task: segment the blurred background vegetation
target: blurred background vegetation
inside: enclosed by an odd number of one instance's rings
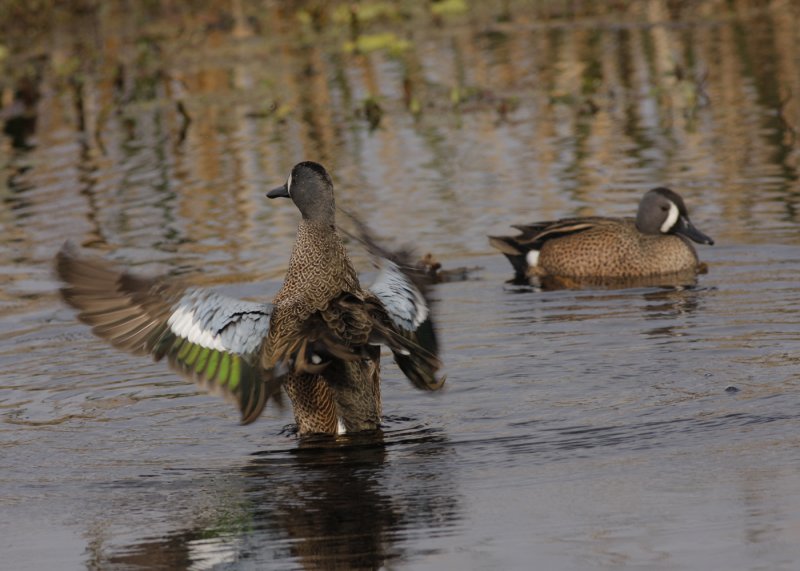
[[[762,91],[781,112],[776,121],[787,121],[786,137],[795,138],[797,34],[793,32],[799,5],[788,0],[613,0],[494,0],[476,3],[465,0],[397,0],[350,2],[255,0],[148,0],[134,1],[66,0],[7,0],[0,5],[0,83],[4,118],[31,115],[43,91],[68,92],[74,96],[78,121],[105,121],[109,112],[130,104],[172,99],[184,123],[190,120],[184,99],[201,105],[204,97],[223,87],[243,98],[263,97],[263,104],[253,112],[281,120],[291,113],[309,114],[298,108],[299,101],[319,98],[319,93],[286,93],[300,82],[315,89],[314,75],[321,74],[325,81],[341,81],[344,67],[364,66],[368,88],[353,105],[373,129],[381,123],[386,105],[396,99],[411,113],[491,106],[502,119],[517,108],[527,86],[505,81],[470,81],[469,70],[491,64],[467,44],[466,32],[513,68],[525,60],[514,60],[515,38],[522,33],[544,36],[534,48],[542,63],[563,50],[565,34],[577,32],[574,58],[551,70],[561,77],[546,77],[548,103],[571,105],[580,114],[593,116],[607,99],[630,86],[628,77],[610,77],[609,66],[620,64],[621,50],[642,49],[645,65],[657,73],[651,87],[669,107],[678,107],[690,122],[697,108],[709,103],[709,82],[724,81],[726,53],[702,53],[711,46],[702,40],[671,46],[669,35],[718,34],[725,23],[733,23],[730,49],[736,51]],[[377,52],[400,63],[404,72],[400,85],[380,87],[369,55]],[[427,35],[432,28],[449,32],[459,51],[431,62]],[[232,67],[249,59],[265,71],[237,86]],[[428,65],[451,68],[441,81],[431,81]],[[623,46],[609,45],[602,37],[610,33],[620,36]],[[298,64],[292,84],[279,72]],[[87,97],[95,99],[92,117],[85,117]],[[750,50],[776,50],[762,58]],[[639,31],[649,32],[639,42],[633,36]],[[289,55],[300,56],[300,62],[286,62]],[[652,27],[664,25],[666,29],[649,33]]]
[[[590,213],[591,195],[607,199],[606,213],[627,213],[643,189],[661,181],[683,189],[700,217],[704,209],[750,224],[750,240],[758,240],[759,219],[795,223],[799,214],[797,129],[800,125],[800,3],[787,0],[500,0],[228,1],[8,0],[0,5],[0,114],[7,137],[0,143],[0,165],[9,173],[0,192],[18,214],[55,201],[51,192],[76,189],[91,200],[65,209],[95,225],[85,243],[126,242],[127,220],[110,214],[158,189],[151,201],[157,240],[147,245],[213,242],[222,232],[208,221],[217,218],[238,252],[244,238],[231,230],[245,217],[266,219],[259,192],[299,159],[314,159],[327,165],[343,188],[395,188],[409,193],[361,192],[358,202],[387,217],[409,215],[423,207],[440,213],[435,227],[419,229],[423,239],[448,241],[441,246],[465,254],[486,250],[484,232],[468,232],[458,220],[469,220],[487,231],[525,211],[544,217]],[[487,202],[486,188],[508,189]],[[163,221],[188,220],[183,229]]]

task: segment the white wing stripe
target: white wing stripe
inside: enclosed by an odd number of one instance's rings
[[[189,342],[201,345],[203,347],[218,350],[224,350],[225,348],[222,343],[220,337],[213,335],[210,331],[203,329],[200,323],[196,318],[194,310],[179,306],[176,310],[170,317],[168,323],[175,334],[181,337],[186,338]]]

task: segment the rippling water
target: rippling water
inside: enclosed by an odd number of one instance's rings
[[[117,6],[52,14],[27,32],[8,33],[5,64],[0,223],[0,568],[14,569],[373,569],[795,569],[800,558],[800,252],[797,130],[800,126],[800,24],[795,3],[638,2],[610,7],[605,3],[371,3],[292,8],[288,2],[241,2],[198,9]],[[433,286],[448,381],[442,393],[414,391],[393,364],[385,366],[383,438],[301,443],[291,434],[291,415],[269,408],[256,425],[239,426],[236,411],[150,361],[115,352],[91,335],[58,300],[51,259],[65,238],[143,273],[176,273],[239,298],[269,299],[280,286],[299,217],[292,205],[268,203],[262,194],[283,181],[293,163],[306,158],[321,161],[333,172],[339,206],[358,212],[387,242],[433,253],[447,267],[482,266],[469,280]],[[510,224],[575,215],[632,215],[644,190],[665,183],[683,195],[695,224],[717,242],[697,249],[710,270],[693,287],[545,291],[510,285],[511,267],[487,245],[486,234],[507,233]],[[355,261],[369,273],[365,253],[353,250]]]

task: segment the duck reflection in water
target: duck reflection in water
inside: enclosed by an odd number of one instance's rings
[[[384,443],[381,435],[363,434],[333,439],[305,439],[298,449],[257,454],[250,463],[232,474],[221,474],[188,482],[179,493],[190,492],[196,503],[192,511],[203,513],[193,525],[156,539],[146,540],[106,553],[101,542],[94,543],[92,557],[98,566],[157,569],[200,569],[241,562],[257,566],[272,565],[309,569],[378,569],[411,556],[398,540],[412,533],[449,533],[462,518],[460,500],[455,490],[447,439],[440,434],[419,430],[399,438],[395,445]],[[220,505],[207,506],[209,496]],[[143,506],[130,506],[132,514]],[[402,454],[391,454],[402,446]]]
[[[587,277],[577,278],[561,276],[532,276],[524,278],[513,278],[509,283],[520,285],[528,285],[544,291],[553,291],[569,289],[598,289],[607,290],[645,288],[666,288],[671,290],[695,287],[698,283],[697,275],[708,272],[705,264],[701,263],[697,272],[693,270],[660,275],[619,278]]]
[[[691,333],[691,329],[684,319],[698,312],[709,288],[681,287],[671,288],[667,287],[643,293],[642,297],[645,302],[643,309],[643,317],[647,320],[662,324],[659,326],[642,331],[647,337],[656,338],[681,337]]]

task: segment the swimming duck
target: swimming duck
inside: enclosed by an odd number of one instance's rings
[[[621,279],[699,271],[701,267],[695,250],[690,240],[703,244],[713,245],[714,241],[691,224],[684,201],[677,193],[667,188],[659,187],[649,191],[641,198],[636,218],[582,217],[512,226],[522,232],[516,236],[489,236],[490,244],[499,250],[510,260],[518,279],[555,276],[570,278],[595,278]]]
[[[362,287],[336,227],[333,182],[324,167],[311,161],[295,164],[285,184],[267,193],[268,198],[290,198],[302,214],[284,283],[270,304],[231,299],[208,289],[194,287],[172,277],[143,278],[119,269],[105,260],[81,255],[74,246],[66,244],[56,256],[56,271],[66,285],[60,290],[65,302],[79,310],[78,318],[117,348],[166,360],[173,368],[196,381],[202,388],[230,399],[239,407],[242,425],[256,420],[271,397],[280,405],[282,390],[289,396],[300,435],[349,433],[379,429],[381,419],[380,345],[388,345],[404,375],[420,390],[437,390],[445,380],[436,376],[440,363],[429,301],[404,268],[389,259],[379,259],[380,271],[370,288]]]

